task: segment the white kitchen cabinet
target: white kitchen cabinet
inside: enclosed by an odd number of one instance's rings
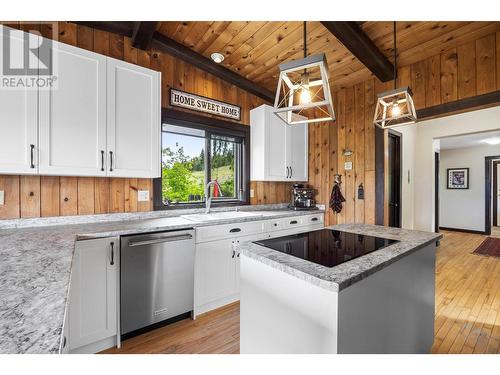
[[[53,72],[57,78],[55,88],[39,90],[40,110],[39,122],[40,144],[39,153],[40,161],[39,174],[50,175],[106,176],[105,164],[106,142],[106,57],[102,55],[62,43],[52,41]]]
[[[273,113],[273,107],[266,105],[262,105],[250,111],[251,139],[251,180],[264,181],[308,181],[308,127],[306,123],[302,124],[288,125]]]
[[[161,114],[160,91],[160,73],[112,58],[107,58],[107,125],[108,155],[108,176],[121,177],[138,177],[145,178],[160,177],[160,118]]]
[[[160,177],[161,111],[160,91],[161,87],[161,73],[52,40],[53,88],[0,89],[0,173],[27,174],[153,178]],[[25,57],[23,46],[25,35],[36,39],[30,45],[39,45],[44,38],[0,25],[2,45],[10,45],[10,58],[17,66],[24,66],[26,70],[39,62],[30,54],[30,64],[21,65]]]
[[[36,174],[38,170],[37,154],[38,150],[38,127],[37,123],[38,109],[38,90],[31,88],[5,88],[0,90],[0,174]],[[7,28],[0,26],[0,33],[3,47],[9,41],[6,39],[10,37],[10,54],[11,62],[16,66],[23,66],[24,58],[23,46],[24,40],[24,32]],[[24,72],[27,73],[28,65],[24,64]],[[34,34],[31,38],[38,39]]]
[[[272,237],[277,237],[315,229],[323,227],[323,212],[312,215],[302,215],[286,218],[201,227],[196,229],[195,284],[195,316],[239,300],[239,285],[240,281],[239,270],[239,263],[240,257],[235,245],[240,242],[255,241]]]
[[[118,324],[117,307],[118,303],[119,253],[119,238],[114,238],[95,239],[76,242],[72,271],[69,300],[69,348],[72,353],[93,353],[115,345],[118,331]]]

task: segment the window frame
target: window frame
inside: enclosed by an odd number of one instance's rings
[[[230,199],[212,200],[211,207],[223,207],[245,205],[249,205],[250,179],[250,126],[244,124],[227,121],[216,118],[199,115],[169,108],[163,108],[161,117],[162,123],[204,130],[209,136],[204,138],[206,147],[210,145],[210,134],[214,133],[220,135],[224,135],[242,138],[241,147],[241,155],[237,156],[242,159],[241,164],[242,168],[241,173],[241,199]],[[154,210],[169,210],[195,208],[201,208],[205,207],[205,201],[199,202],[189,202],[173,204],[168,206],[163,204],[162,193],[162,177],[153,179],[153,202]],[[211,171],[208,167],[211,151],[211,146],[206,148],[207,157],[205,161],[206,165],[205,169],[210,179],[210,175]],[[161,146],[159,157],[161,161]],[[162,126],[160,131],[163,133]]]

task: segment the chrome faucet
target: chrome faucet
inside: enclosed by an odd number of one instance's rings
[[[221,198],[223,196],[221,188],[217,180],[213,180],[209,182],[208,182],[206,186],[205,193],[205,203],[206,207],[205,214],[208,214],[210,210],[211,202],[212,198],[210,195],[210,186],[212,186],[213,185],[218,187]]]

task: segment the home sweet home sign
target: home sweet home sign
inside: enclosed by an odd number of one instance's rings
[[[170,89],[170,105],[185,108],[197,111],[211,114],[228,118],[239,121],[241,118],[241,107],[227,103],[215,100],[205,97],[189,93],[175,89]]]

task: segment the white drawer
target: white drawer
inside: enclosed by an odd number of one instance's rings
[[[256,221],[254,222],[246,222],[230,224],[217,225],[197,228],[196,231],[196,243],[210,241],[218,239],[227,238],[239,237],[253,234],[264,233],[265,221]]]
[[[304,221],[304,216],[298,216],[294,217],[284,218],[284,224],[283,229],[290,229],[306,225]]]
[[[319,213],[317,214],[304,216],[303,218],[304,222],[304,225],[312,225],[323,224],[324,222],[324,215],[323,213]]]
[[[267,232],[271,232],[275,231],[282,230],[285,228],[285,223],[286,219],[282,218],[278,219],[275,219],[266,221],[265,224],[265,231]]]

